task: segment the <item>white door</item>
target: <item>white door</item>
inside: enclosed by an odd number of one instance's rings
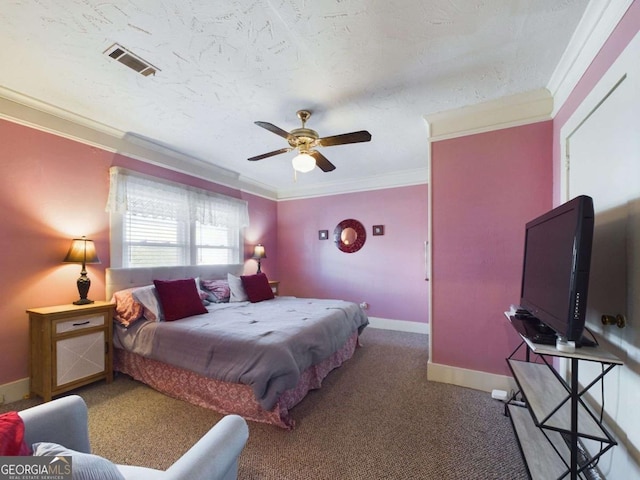
[[[625,361],[624,367],[617,367],[604,378],[604,420],[621,444],[602,458],[598,466],[607,479],[640,478],[640,199],[640,61],[640,36],[637,36],[564,127],[561,133],[568,169],[564,201],[584,193],[593,197],[596,214],[587,313],[587,326],[601,336],[603,344]],[[580,362],[581,383],[586,383],[600,371],[600,364]],[[627,327],[602,326],[600,317],[605,314],[626,316]],[[602,401],[599,387],[590,391],[598,414]],[[597,449],[597,445],[587,445],[589,450]]]

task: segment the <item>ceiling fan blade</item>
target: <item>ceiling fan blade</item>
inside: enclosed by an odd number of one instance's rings
[[[318,144],[325,147],[346,144],[354,143],[367,142],[371,140],[371,134],[365,130],[354,132],[344,134],[326,137],[322,138],[318,140]]]
[[[260,155],[249,158],[248,157],[248,161],[255,161],[259,160],[273,156],[291,151],[293,149],[291,148],[283,148],[278,150],[270,152]]]
[[[322,171],[327,172],[334,170],[336,167],[325,157],[321,153],[317,151],[312,151],[308,153],[316,160],[316,164]]]
[[[276,134],[286,139],[289,139],[290,135],[290,133],[268,122],[258,121],[255,122],[255,124],[270,131],[271,132]]]

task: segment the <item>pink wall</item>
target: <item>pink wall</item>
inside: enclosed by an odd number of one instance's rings
[[[80,266],[61,263],[71,238],[84,234],[94,239],[103,264],[87,266],[92,285],[89,298],[104,299],[104,269],[109,265],[108,216],[104,210],[108,188],[108,167],[118,165],[249,200],[251,225],[247,232],[245,257],[249,257],[254,243],[266,244],[268,258],[262,265],[269,278],[280,278],[282,291],[289,294],[344,298],[371,303],[370,316],[428,322],[427,285],[423,278],[423,242],[427,236],[427,186],[419,186],[277,203],[12,123],[0,120],[2,159],[0,163],[0,290],[0,385],[28,376],[28,337],[26,308],[72,302],[78,296],[75,285]],[[499,313],[517,300],[523,223],[559,202],[560,129],[640,28],[640,1],[635,1],[554,119],[551,134],[549,122],[433,143],[433,217],[434,285],[432,330],[433,362],[505,374],[504,358],[516,340]],[[363,251],[344,255],[329,241],[317,241],[317,229],[332,230],[340,220],[353,217],[365,223],[369,237]],[[385,224],[385,236],[370,237],[372,224]],[[255,262],[247,259],[246,272],[255,270]]]
[[[428,285],[425,280],[424,243],[427,238],[428,186],[421,185],[306,199],[278,202],[278,249],[280,256],[281,294],[327,298],[338,298],[358,302],[367,301],[370,305],[369,316],[426,323],[428,319]],[[333,230],[340,221],[351,218],[358,220],[365,226],[367,237],[366,243],[360,251],[348,254],[340,251],[333,242]],[[385,235],[372,237],[372,225],[385,225]],[[329,240],[318,240],[318,230],[329,230]]]
[[[249,202],[250,222],[250,226],[245,231],[245,273],[252,274],[256,272],[257,268],[257,264],[255,260],[249,259],[253,253],[254,247],[257,243],[262,243],[265,247],[267,258],[261,261],[261,270],[266,274],[269,279],[274,279],[279,278],[279,258],[277,244],[277,202],[243,192],[241,197]]]
[[[432,346],[431,359],[435,363],[499,374],[507,374],[506,358],[517,344],[517,336],[501,313],[519,301],[519,286],[522,264],[524,226],[527,221],[551,208],[552,164],[552,121],[529,125],[436,142],[432,145],[432,182],[433,316],[431,320]]]
[[[432,157],[434,281],[432,331],[432,362],[494,373],[508,373],[504,359],[515,345],[517,339],[498,313],[517,301],[522,251],[522,230],[524,222],[560,202],[560,129],[640,29],[640,0],[635,0],[553,120],[550,134],[549,122],[434,143]],[[487,163],[499,162],[501,167],[487,169]],[[532,189],[531,181],[538,186]]]
[[[113,165],[123,166],[142,172],[248,200],[251,225],[247,232],[247,247],[255,239],[269,245],[276,245],[276,203],[196,178],[174,172],[0,119],[0,144],[2,148],[2,160],[0,164],[0,216],[2,223],[0,236],[0,385],[28,377],[28,318],[25,312],[26,308],[70,303],[78,298],[76,282],[80,272],[80,265],[62,263],[72,238],[83,235],[95,240],[101,265],[87,265],[88,275],[92,282],[89,298],[96,300],[104,299],[104,269],[109,266],[109,222],[105,207],[109,185],[108,168]],[[270,265],[265,262],[265,271],[277,273],[277,250],[269,252]],[[253,271],[255,261],[247,260],[247,271]]]
[[[580,80],[554,118],[553,158],[554,186],[554,205],[558,205],[563,202],[560,196],[561,188],[560,184],[561,160],[561,153],[560,132],[563,126],[626,47],[640,30],[640,0],[635,0],[629,8],[588,68],[582,76]]]

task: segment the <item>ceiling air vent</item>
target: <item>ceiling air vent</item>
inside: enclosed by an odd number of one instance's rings
[[[130,68],[143,75],[144,76],[155,75],[156,71],[160,71],[160,70],[118,44],[114,44],[105,51],[104,53],[110,57]]]

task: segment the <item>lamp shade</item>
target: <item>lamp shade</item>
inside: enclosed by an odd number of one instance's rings
[[[309,172],[316,166],[316,162],[314,158],[310,155],[305,153],[302,153],[293,158],[292,162],[293,168],[297,171],[304,173]]]
[[[92,240],[86,239],[86,236],[79,239],[73,239],[67,255],[63,261],[67,262],[91,264],[100,263],[100,260],[97,254],[94,242]]]
[[[252,258],[257,259],[267,258],[266,255],[265,247],[261,244],[257,244],[254,248],[254,253]]]

